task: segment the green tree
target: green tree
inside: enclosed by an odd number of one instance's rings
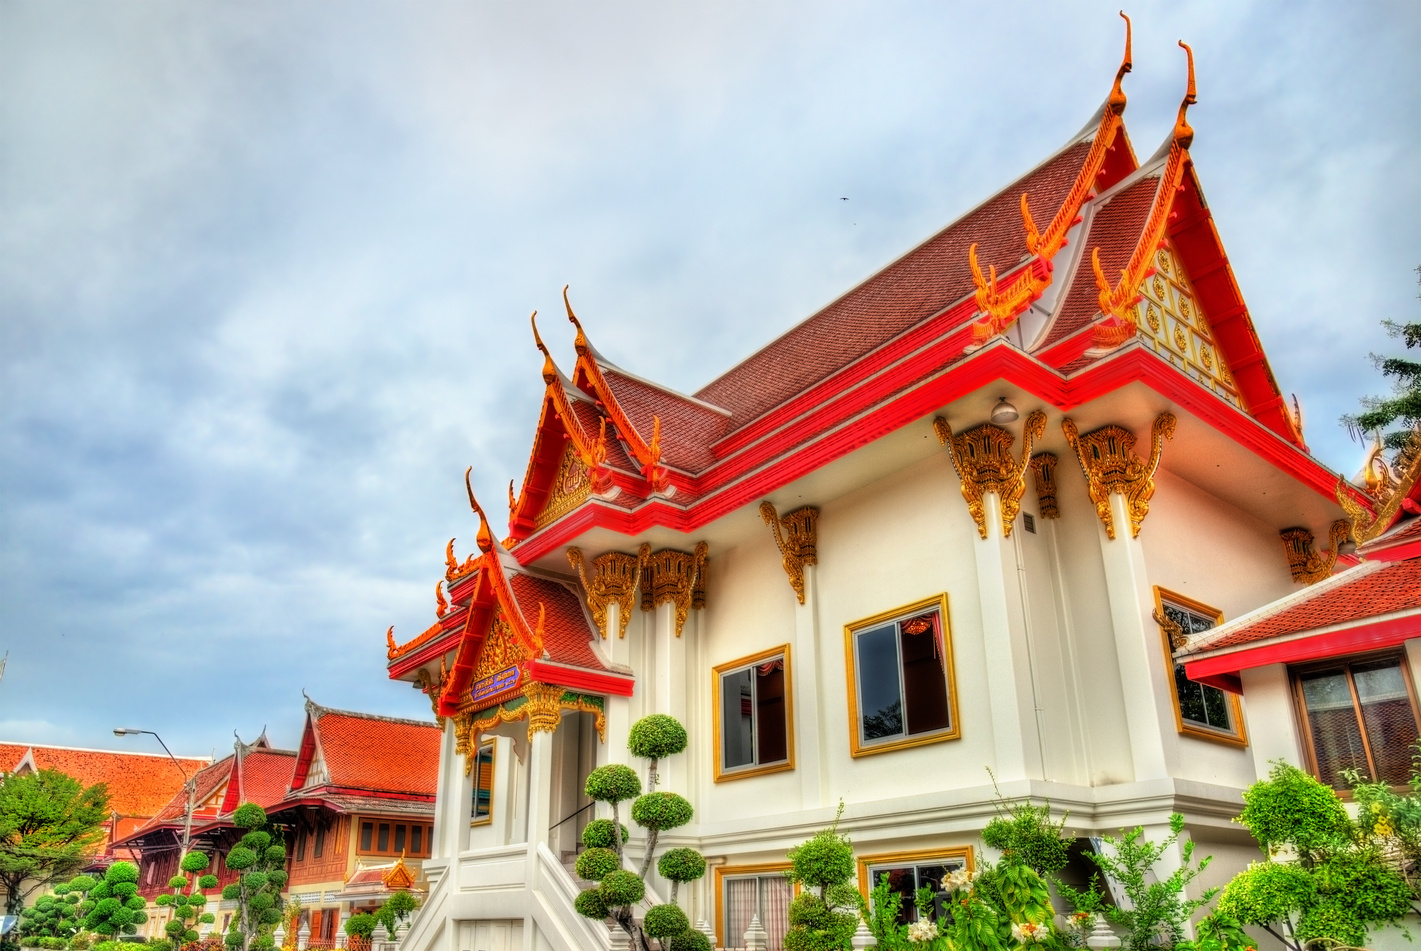
[[[217,876],[206,873],[190,880],[189,874],[195,875],[206,870],[209,864],[208,855],[199,851],[191,851],[184,856],[180,866],[184,874],[174,876],[168,884],[174,891],[157,896],[155,905],[174,908],[174,917],[165,926],[165,931],[176,946],[197,941],[200,937],[195,925],[215,922],[215,914],[203,910],[208,900],[204,889],[217,886]]]
[[[856,873],[853,849],[847,837],[838,832],[838,823],[844,809],[841,802],[834,824],[788,852],[791,868],[787,876],[802,889],[791,903],[789,910],[789,928],[784,939],[784,951],[836,951],[847,948],[857,925],[860,896],[851,882]]]
[[[109,866],[103,879],[88,893],[95,905],[82,922],[84,929],[106,937],[136,934],[137,926],[147,920],[145,899],[137,893],[138,869],[132,862],[118,861]]]
[[[376,912],[374,916],[378,921],[384,923],[391,941],[396,940],[398,931],[419,906],[418,900],[408,891],[401,890],[393,893]]]
[[[104,840],[109,800],[106,784],[101,783],[85,788],[77,779],[52,769],[6,777],[0,785],[0,887],[7,889],[5,915],[18,915],[27,897],[78,871]]]
[[[688,917],[675,901],[678,885],[699,878],[705,871],[705,859],[693,850],[680,848],[667,851],[657,868],[672,884],[671,902],[650,907],[638,924],[632,908],[645,898],[645,878],[653,863],[660,833],[689,823],[694,812],[688,800],[674,793],[656,791],[659,760],[683,752],[689,741],[684,727],[671,716],[655,714],[638,721],[628,733],[628,747],[635,756],[648,760],[648,791],[642,795],[640,779],[633,769],[614,763],[591,771],[584,790],[592,800],[610,805],[612,820],[594,820],[584,829],[583,842],[587,848],[577,860],[578,876],[600,884],[579,894],[574,906],[581,915],[598,920],[610,918],[631,937],[633,951],[652,951],[653,940],[662,951],[709,951],[708,938],[692,929]],[[629,835],[620,821],[619,804],[632,799],[631,817],[648,832],[638,873],[626,869],[623,849]]]
[[[249,951],[253,948],[268,949],[273,945],[272,928],[282,920],[281,891],[287,881],[285,867],[286,851],[281,833],[267,828],[268,822],[265,810],[253,803],[244,803],[232,814],[235,828],[246,830],[239,842],[228,852],[226,866],[239,874],[238,880],[224,888],[221,898],[237,902],[237,912],[224,939],[227,947]]]
[[[1400,356],[1384,357],[1373,353],[1372,360],[1384,377],[1392,381],[1393,394],[1386,397],[1365,397],[1360,400],[1364,408],[1361,413],[1342,417],[1343,422],[1356,437],[1372,432],[1380,435],[1386,447],[1400,453],[1405,449],[1414,432],[1421,429],[1421,361]],[[1400,338],[1408,351],[1421,346],[1421,321],[1402,324],[1391,321],[1382,321],[1390,337]],[[1416,270],[1421,276],[1421,266]]]

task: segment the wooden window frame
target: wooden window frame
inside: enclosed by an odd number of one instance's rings
[[[1166,663],[1166,677],[1177,734],[1241,749],[1248,747],[1247,733],[1241,702],[1238,695],[1222,690],[1227,703],[1233,730],[1226,731],[1189,721],[1183,718],[1174,669],[1180,664],[1174,657],[1167,630],[1161,625],[1157,625]],[[1173,591],[1156,585],[1153,589],[1156,613],[1163,618],[1165,602],[1195,614],[1214,618],[1214,627],[1224,624],[1224,613],[1218,609]]]
[[[886,853],[856,857],[859,891],[867,902],[871,893],[870,873],[873,866],[914,866],[938,863],[961,859],[965,862],[964,867],[969,874],[975,873],[975,850],[970,846],[956,846],[934,849]]]
[[[433,822],[420,820],[367,818],[362,817],[358,820],[362,827],[369,822],[372,826],[371,848],[367,849],[361,846],[359,835],[357,835],[356,846],[358,855],[389,856],[399,857],[401,852],[392,848],[395,837],[395,828],[400,825],[404,825],[407,831],[414,826],[421,826],[423,830],[424,847],[419,854],[409,853],[407,858],[420,859],[429,857],[432,852],[431,830]],[[382,851],[378,845],[378,831],[381,824],[388,826],[389,832],[387,844],[392,847]]]
[[[791,648],[789,644],[779,646],[713,667],[711,697],[713,705],[714,782],[718,783],[795,769],[795,739],[793,707]],[[784,697],[787,758],[765,765],[755,764],[727,769],[723,768],[722,725],[723,710],[720,678],[725,674],[734,672],[766,662],[775,658],[782,658],[784,667]]]
[[[725,934],[724,883],[725,878],[748,877],[766,877],[790,871],[792,867],[789,862],[779,862],[734,866],[715,866],[713,879],[716,944],[716,948],[731,948],[735,945],[728,942]],[[799,885],[791,883],[792,898],[798,895],[800,890]],[[737,942],[744,936],[734,936]]]
[[[946,592],[846,624],[844,628],[846,659],[846,679],[851,757],[858,757],[960,739],[962,734],[955,674],[955,663],[948,597]],[[858,682],[855,636],[861,630],[921,613],[934,608],[938,609],[943,635],[944,664],[948,694],[949,725],[945,730],[864,744],[860,739],[861,726],[859,717]]]
[[[1400,670],[1410,703],[1414,721],[1421,732],[1421,707],[1411,675],[1409,659],[1404,650],[1385,650],[1288,666],[1288,670],[1295,720],[1302,742],[1305,765],[1309,774],[1331,789],[1333,783],[1320,777],[1310,722],[1302,687],[1302,675],[1340,668],[1346,672],[1355,712],[1359,711],[1359,700],[1350,669],[1355,665],[1395,659]],[[1367,760],[1369,773],[1375,774],[1375,762],[1363,720],[1359,717],[1363,747]],[[1348,800],[1352,797],[1351,789],[1333,789],[1339,797]],[[1398,790],[1408,788],[1405,783],[1391,787]]]
[[[489,785],[488,812],[486,816],[479,817],[472,814],[475,804],[471,801],[471,807],[470,828],[492,824],[493,820],[495,795],[495,785],[494,781],[497,763],[497,749],[496,742],[490,741],[479,744],[475,752],[475,764],[471,771],[473,775],[473,797],[477,795],[479,779],[479,767],[478,762],[486,748],[489,752]]]

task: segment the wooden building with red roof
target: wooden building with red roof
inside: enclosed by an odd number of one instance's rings
[[[581,790],[591,768],[628,760],[626,732],[644,714],[671,714],[688,726],[689,749],[658,764],[663,787],[689,797],[697,814],[676,840],[708,855],[714,872],[679,891],[682,907],[724,946],[735,946],[756,914],[777,948],[786,926],[785,850],[836,818],[855,844],[863,888],[886,878],[909,898],[915,886],[976,860],[979,834],[999,795],[1050,802],[1085,837],[1138,825],[1162,839],[1174,811],[1186,815],[1187,836],[1216,858],[1200,888],[1225,878],[1258,854],[1233,818],[1257,772],[1254,725],[1234,684],[1191,681],[1170,634],[1199,635],[1351,565],[1347,537],[1384,505],[1310,456],[1298,414],[1275,379],[1206,199],[1192,153],[1193,52],[1180,44],[1181,99],[1159,147],[1141,159],[1126,132],[1124,79],[1131,68],[1128,21],[1124,56],[1101,108],[1059,149],[983,203],[691,395],[676,392],[618,366],[598,350],[564,290],[571,360],[554,359],[548,322],[531,327],[545,386],[527,460],[511,458],[506,534],[468,489],[475,543],[465,558],[449,540],[429,627],[409,639],[385,634],[389,676],[423,690],[443,728],[429,902],[404,940],[406,949],[534,947],[566,950],[613,947],[604,926],[576,915],[569,862],[594,809]],[[652,876],[649,901],[661,901],[670,889]]]

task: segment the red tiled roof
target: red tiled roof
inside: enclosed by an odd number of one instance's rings
[[[601,430],[601,416],[594,405],[579,391],[569,386],[569,402],[576,417],[575,424],[579,426],[588,441],[592,442],[599,438]],[[627,453],[623,444],[612,436],[609,425],[606,465],[625,472],[638,473],[640,469]],[[649,438],[651,433],[651,423],[648,417],[645,435]]]
[[[198,811],[194,813],[214,818],[218,813],[214,808],[202,809],[202,805],[225,784],[229,781],[234,757],[230,755],[204,768],[195,775],[196,789],[194,800]],[[182,819],[186,809],[186,794],[180,787],[171,798],[154,816],[152,825]]]
[[[552,661],[600,671],[607,669],[588,646],[594,635],[577,594],[560,582],[517,572],[508,579],[515,598],[529,627],[537,627],[540,604],[546,608],[543,624],[543,646]]]
[[[975,242],[983,271],[994,264],[1000,274],[1017,265],[1027,253],[1020,209],[1021,193],[1028,192],[1036,221],[1049,220],[1062,204],[1089,150],[1089,141],[1069,147],[868,280],[698,391],[695,398],[732,411],[730,430],[735,430],[974,291],[968,260],[968,247]]]
[[[266,748],[248,750],[243,755],[241,765],[241,790],[243,802],[254,802],[265,809],[282,799],[290,783],[295,763],[296,752]]]
[[[317,715],[313,718],[330,785],[341,787],[434,796],[436,789],[441,732],[435,724],[316,707]]]
[[[78,749],[13,743],[0,743],[0,770],[11,772],[21,763],[27,751],[32,751],[35,768],[57,770],[73,777],[86,786],[102,782],[108,786],[111,810],[124,816],[152,817],[182,787],[184,780],[180,770],[167,755]],[[181,767],[190,775],[208,765],[209,759],[180,758]]]
[[[1366,562],[1333,576],[1249,615],[1201,635],[1187,645],[1185,654],[1193,654],[1236,647],[1274,637],[1303,633],[1312,630],[1380,616],[1421,606],[1421,556],[1393,562]]]
[[[603,375],[621,407],[636,428],[649,440],[652,435],[655,417],[659,417],[661,424],[663,464],[689,472],[700,472],[716,460],[710,446],[728,429],[729,416],[673,392],[628,376],[612,367],[603,366]]]

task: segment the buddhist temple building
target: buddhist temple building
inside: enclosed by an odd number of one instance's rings
[[[1125,128],[1128,31],[1122,63],[1101,66],[1102,104],[1076,135],[971,211],[764,347],[688,396],[617,366],[592,340],[615,316],[577,312],[565,289],[566,321],[535,318],[526,358],[546,384],[527,459],[510,459],[507,531],[474,493],[444,552],[428,627],[413,637],[385,633],[389,676],[425,692],[442,731],[426,902],[402,942],[403,951],[584,951],[625,947],[608,927],[573,911],[579,885],[570,869],[584,824],[610,815],[582,793],[592,768],[633,761],[625,745],[629,726],[647,713],[671,714],[688,727],[690,747],[660,763],[660,787],[688,798],[695,818],[661,841],[699,849],[711,865],[706,877],[680,887],[679,905],[721,947],[737,947],[755,915],[777,950],[787,925],[786,851],[833,821],[840,802],[864,889],[885,878],[903,892],[984,858],[979,836],[999,797],[1049,802],[1082,840],[1139,825],[1155,841],[1167,835],[1171,812],[1185,815],[1185,838],[1215,860],[1191,888],[1220,885],[1260,854],[1235,817],[1269,756],[1301,757],[1281,721],[1291,718],[1288,656],[1258,668],[1227,645],[1298,637],[1299,626],[1258,619],[1266,606],[1404,573],[1409,542],[1393,543],[1391,569],[1344,551],[1388,505],[1310,456],[1299,415],[1275,379],[1191,157],[1196,86],[1190,48],[1179,50],[1179,107],[1149,119],[1169,132],[1138,153]],[[1415,682],[1415,598],[1387,609],[1388,690]],[[1410,724],[1371,742],[1387,748],[1415,734],[1415,702],[1387,713]],[[1327,626],[1328,649],[1372,650]],[[665,902],[670,886],[652,873],[647,901]],[[1211,641],[1233,618],[1243,640]],[[645,842],[634,826],[629,853],[637,860]]]

